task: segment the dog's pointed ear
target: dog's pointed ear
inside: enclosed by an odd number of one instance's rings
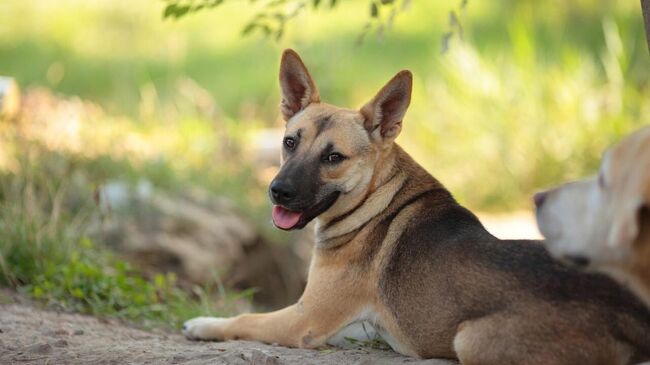
[[[391,142],[398,136],[401,131],[402,120],[410,103],[412,87],[412,75],[410,71],[404,70],[393,77],[377,94],[373,99],[361,108],[361,114],[365,117],[364,126],[373,139],[386,142]]]
[[[286,122],[294,115],[305,108],[310,104],[320,102],[320,96],[313,80],[304,64],[297,53],[291,49],[286,49],[283,53],[280,66],[279,79],[282,93],[281,110],[282,116]]]

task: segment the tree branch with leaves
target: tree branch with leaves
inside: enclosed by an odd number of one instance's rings
[[[282,38],[290,21],[302,13],[309,10],[317,11],[326,9],[331,10],[339,6],[340,0],[248,0],[252,4],[257,4],[259,9],[242,28],[242,35],[249,35],[259,31],[265,36],[278,40]],[[385,32],[393,26],[396,16],[407,9],[412,0],[369,0],[368,5],[368,19],[360,32],[357,42],[361,43],[367,35],[373,32],[381,37]],[[224,4],[227,0],[165,0],[166,4],[163,11],[163,19],[179,19],[191,14],[206,10],[215,9]]]

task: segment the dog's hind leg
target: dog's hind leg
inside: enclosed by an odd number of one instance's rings
[[[544,318],[549,314],[537,312],[534,316],[523,313],[500,312],[492,315],[461,323],[458,328],[453,344],[457,356],[462,365],[573,365],[577,364],[606,365],[626,364],[630,362],[631,348],[612,339],[607,334],[589,333],[587,329],[572,327],[572,323],[557,324],[561,321],[546,322]],[[532,310],[529,314],[536,313]]]

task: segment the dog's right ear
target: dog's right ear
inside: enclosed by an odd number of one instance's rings
[[[291,49],[287,49],[283,52],[280,67],[279,79],[282,93],[281,112],[284,120],[287,121],[293,116],[305,108],[310,104],[320,102],[320,96],[313,80],[304,64],[297,53]]]

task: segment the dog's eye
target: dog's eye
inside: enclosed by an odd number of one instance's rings
[[[340,162],[345,158],[342,154],[338,153],[330,153],[326,158],[326,162],[331,163],[336,163]]]
[[[290,137],[286,137],[283,142],[286,148],[290,150],[293,150],[295,147],[295,141],[294,139]]]

